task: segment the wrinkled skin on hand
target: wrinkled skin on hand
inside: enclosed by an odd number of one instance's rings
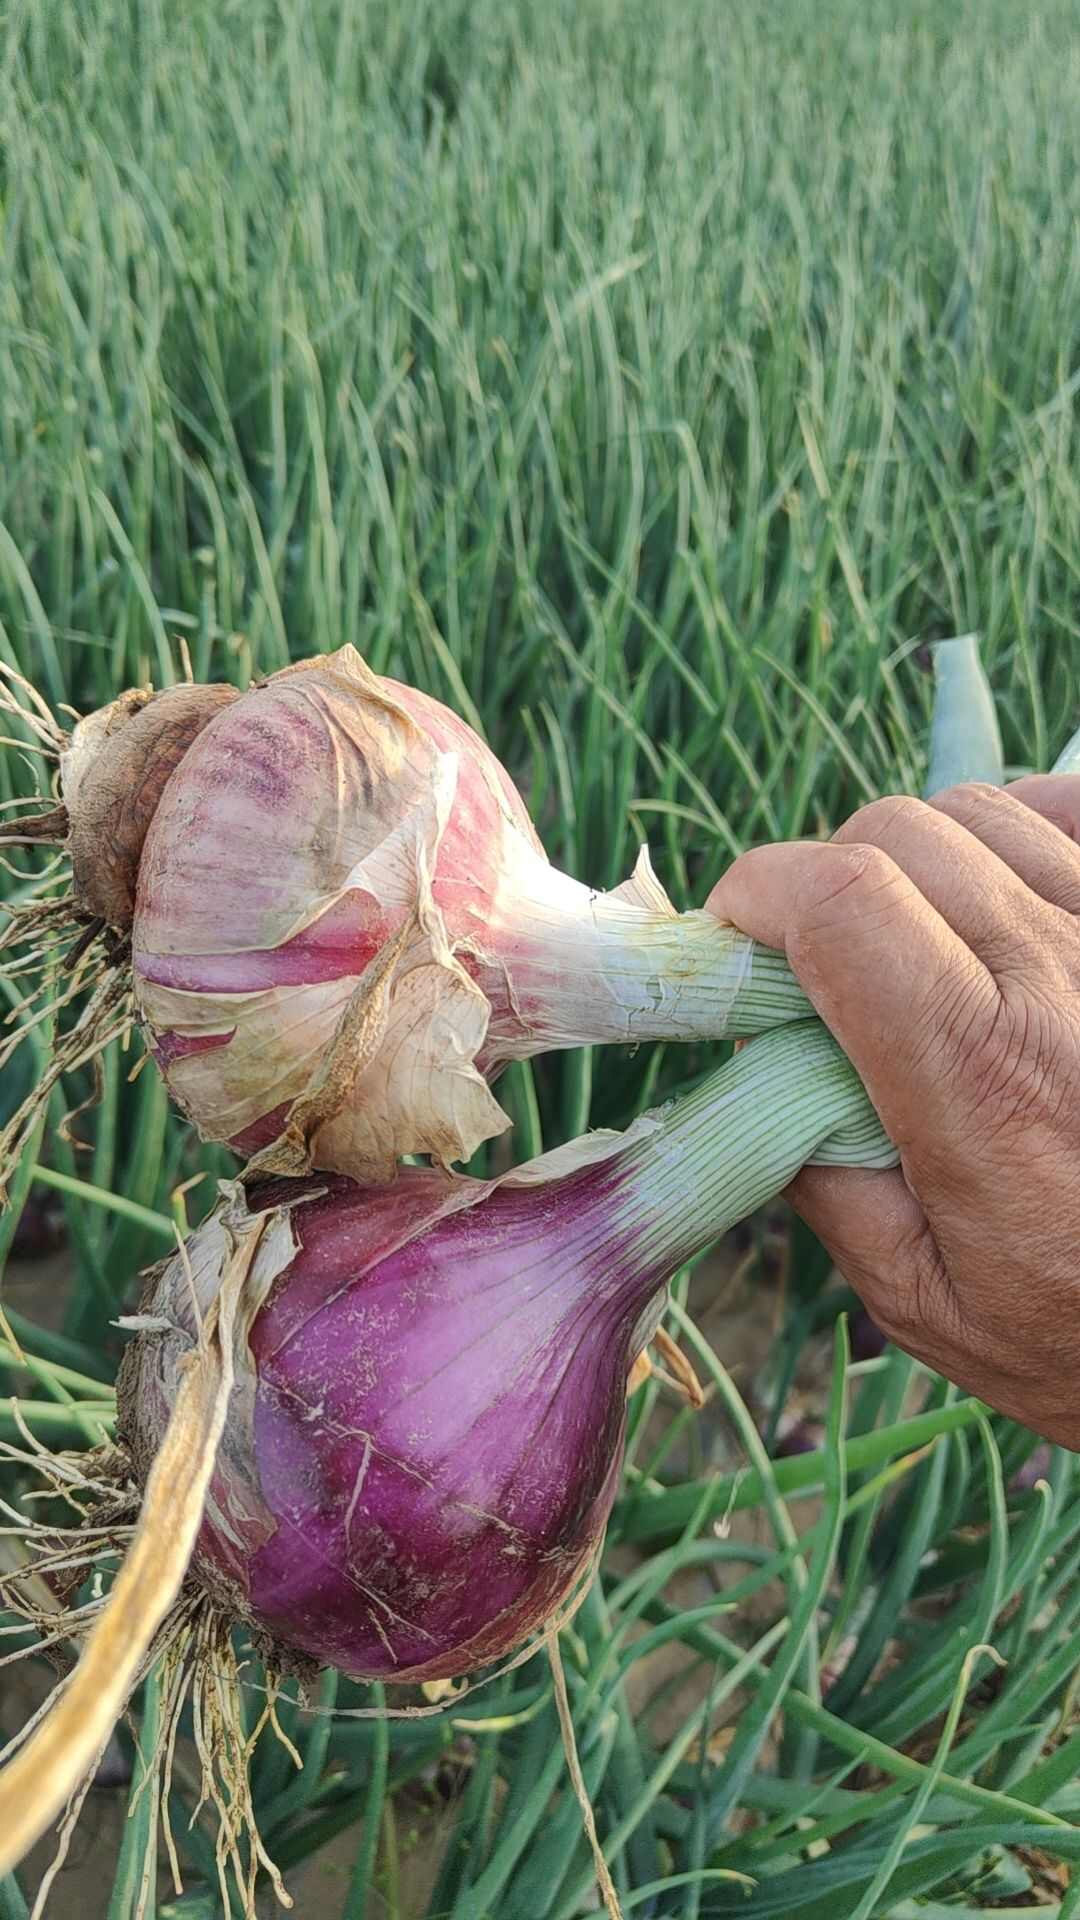
[[[1080,777],[1032,775],[1004,789],[960,785],[923,802],[902,796],[880,800],[858,811],[828,843],[792,843],[752,850],[733,864],[707,902],[711,910],[762,941],[784,950],[803,987],[861,1075],[902,1160],[895,1172],[806,1168],[788,1194],[882,1328],[905,1350],[1023,1424],[1068,1447],[1080,1446]]]

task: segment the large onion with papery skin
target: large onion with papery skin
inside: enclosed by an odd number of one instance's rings
[[[337,1170],[370,1182],[390,1179],[401,1156],[424,1152],[448,1167],[509,1124],[488,1085],[506,1061],[577,1044],[749,1034],[809,1011],[784,961],[702,911],[676,915],[643,856],[631,881],[600,895],[550,865],[509,776],[471,728],[435,700],[373,673],[349,646],[278,673],[247,691],[199,687],[125,698],[80,724],[60,756],[78,905],[129,936],[135,1009],[174,1098],[206,1137],[226,1141],[273,1173]],[[53,815],[12,826],[9,836],[56,837]]]
[[[235,1397],[199,1541],[195,1572],[260,1632],[278,1666],[306,1657],[364,1678],[419,1681],[465,1673],[511,1653],[556,1610],[585,1569],[603,1531],[616,1483],[632,1330],[639,1315],[634,1294],[601,1282],[617,1259],[612,1241],[599,1238],[589,1274],[598,1291],[583,1301],[584,1270],[567,1261],[552,1275],[550,1238],[536,1242],[541,1197],[524,1189],[496,1194],[474,1212],[453,1210],[474,1195],[448,1193],[445,1175],[406,1166],[393,1186],[362,1190],[334,1175],[324,1197],[290,1206],[289,1223],[298,1251],[272,1287],[251,1333],[249,1370]],[[180,1333],[143,1334],[125,1420],[139,1458],[156,1446],[171,1407],[176,1363],[189,1351],[194,1330],[176,1262],[143,1301],[146,1312],[175,1318]],[[224,1235],[216,1221],[189,1248],[203,1303],[221,1266]]]
[[[361,1677],[412,1681],[450,1677],[510,1655],[565,1601],[598,1547],[618,1479],[628,1370],[662,1311],[665,1282],[675,1268],[814,1158],[884,1165],[895,1159],[851,1067],[817,1023],[805,1023],[756,1040],[685,1102],[641,1119],[626,1135],[590,1135],[497,1181],[477,1181],[405,1166],[394,1184],[370,1190],[337,1178],[297,1200],[290,1181],[256,1187],[250,1207],[275,1213],[249,1275],[248,1334],[196,1552],[195,1575],[271,1643],[278,1663],[302,1655]],[[158,1447],[195,1337],[215,1299],[237,1221],[214,1215],[152,1280],[122,1381],[123,1433],[142,1472]],[[777,1112],[797,1059],[802,1092],[778,1125]]]
[[[329,1661],[360,1678],[436,1682],[531,1651],[542,1630],[560,1690],[555,1628],[584,1590],[617,1482],[630,1363],[656,1328],[668,1273],[788,1180],[806,1161],[885,1167],[897,1159],[853,1070],[820,1023],[808,1020],[756,1039],[686,1101],[643,1118],[625,1135],[590,1135],[495,1182],[406,1167],[397,1182],[366,1191],[345,1180],[256,1182],[227,1189],[219,1209],[151,1279],[118,1382],[118,1443],[96,1456],[84,1489],[103,1514],[77,1567],[116,1549],[123,1558],[108,1596],[91,1609],[81,1658],[44,1720],[0,1771],[0,1874],[11,1868],[80,1786],[136,1682],[161,1660],[164,1726],[176,1726],[185,1703],[221,1737],[201,1746],[204,1794],[219,1805],[227,1850],[243,1828],[252,1733],[239,1707],[236,1625],[266,1658],[272,1700],[281,1673]],[[45,1529],[47,1564],[55,1567],[55,1536]]]

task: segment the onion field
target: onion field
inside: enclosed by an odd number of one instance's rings
[[[1010,772],[1049,767],[1080,720],[1080,5],[1077,0],[819,0],[187,0],[12,0],[0,19],[0,667],[5,675],[0,823],[50,782],[30,686],[64,726],[133,687],[251,680],[351,643],[372,669],[440,699],[480,733],[511,772],[552,861],[595,890],[624,882],[643,840],[677,909],[696,907],[743,847],[829,832],[867,799],[923,788],[933,692],[930,642],[977,632]],[[52,1829],[0,1885],[0,1920],[221,1920],[274,1913],[286,1893],[302,1920],[572,1920],[604,1910],[579,1798],[590,1801],[619,1910],[645,1920],[960,1920],[979,1914],[1080,1917],[1080,1475],[1073,1454],[1046,1445],[882,1341],[807,1229],[775,1201],[679,1272],[664,1325],[700,1384],[690,1404],[666,1362],[632,1391],[623,1472],[596,1579],[560,1636],[566,1703],[544,1651],[475,1685],[362,1685],[327,1667],[277,1681],[241,1629],[222,1658],[236,1678],[250,1782],[201,1805],[201,1754],[214,1729],[153,1670],[111,1740],[71,1833]],[[144,1272],[205,1217],[240,1164],[227,1147],[198,1140],[134,1036],[58,1078],[31,1132],[0,1215],[0,1760],[72,1657],[57,1609],[98,1602],[116,1559],[65,1580],[80,1495],[40,1491],[39,1449],[83,1463],[118,1431],[114,1381]],[[476,1149],[468,1171],[486,1177],[596,1127],[621,1128],[725,1062],[730,1042],[693,1040],[516,1057],[496,1087],[513,1129]],[[44,1079],[61,1009],[9,1052],[0,1026],[0,1130]],[[18,909],[49,855],[8,848],[0,896]],[[0,949],[3,1012],[25,1020],[27,979]],[[26,1560],[29,1521],[54,1530],[46,1572]],[[564,1751],[569,1715],[581,1764],[578,1795]],[[146,1791],[147,1768],[167,1750],[163,1792]],[[242,1874],[218,1839],[233,1821]]]

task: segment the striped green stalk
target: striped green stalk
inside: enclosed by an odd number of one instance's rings
[[[699,1251],[705,1239],[718,1237],[784,1187],[807,1162],[887,1167],[897,1159],[854,1069],[820,1021],[807,1020],[762,1035],[689,1094],[654,1116],[624,1163],[628,1190],[625,1213],[620,1205],[620,1230],[633,1218],[636,1245],[645,1264],[670,1271]]]

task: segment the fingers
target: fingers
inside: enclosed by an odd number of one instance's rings
[[[1080,902],[1080,848],[1073,850],[1059,833],[1021,804],[989,786],[969,785],[948,790],[930,805],[902,795],[883,799],[864,807],[838,829],[833,839],[840,844],[864,843],[880,848],[910,877],[924,897],[995,975],[1029,973],[1034,946],[1045,942],[1052,915],[1022,869],[1049,885],[1057,868],[1062,867]]]
[[[1080,826],[1080,776],[1043,776],[1019,782],[1007,790],[976,784],[960,785],[933,797],[929,807],[945,815],[972,834],[1043,901],[1072,915],[1080,915],[1080,848],[1075,837]]]
[[[955,1062],[992,1029],[1000,998],[993,977],[902,870],[882,849],[865,844],[789,843],[756,850],[739,858],[714,889],[708,907],[766,944],[785,949],[801,984],[866,1083],[885,1127],[900,1150],[921,1137],[961,1137]]]
[[[817,1234],[882,1331],[908,1353],[1017,1420],[1073,1448],[1080,1440],[1073,1385],[1076,1369],[1067,1356],[1076,1349],[1074,1293],[1063,1294],[1058,1322],[1053,1326],[1037,1290],[1013,1282],[1002,1289],[986,1286],[994,1273],[994,1234],[975,1260],[974,1285],[952,1275],[919,1204],[899,1172],[806,1168],[787,1191],[787,1197]]]
[[[1047,905],[1080,918],[1080,776],[1027,776],[1005,791],[975,783],[948,789],[926,804],[904,796],[883,799],[859,810],[835,833],[835,843],[877,845],[902,867],[949,925],[983,958],[990,969],[1025,962],[1031,935],[1053,933],[1052,919],[1033,923],[1032,894]],[[783,945],[784,916],[743,929],[770,945]],[[729,874],[725,876],[706,904],[722,918],[732,917],[727,900]],[[741,862],[736,862],[737,881],[742,882]],[[804,851],[815,843],[796,843]]]
[[[876,1322],[886,1334],[906,1345],[921,1327],[932,1339],[942,1320],[952,1317],[948,1278],[942,1277],[940,1255],[922,1207],[899,1170],[885,1172],[856,1169],[806,1167],[786,1191],[786,1197],[825,1246],[838,1269],[858,1293]]]
[[[880,892],[886,884],[897,887],[898,892],[917,892],[883,855],[875,859],[875,849],[857,846],[840,848],[836,842],[796,841],[771,844],[742,853],[720,878],[705,903],[706,910],[735,925],[764,945],[783,950],[805,912],[814,911],[819,896],[836,895],[841,916],[846,918],[851,906],[843,898],[850,886],[858,890],[860,906],[868,889]]]
[[[1080,840],[1080,775],[1051,775],[1028,775],[1009,784],[1005,791],[1033,810],[1075,842]]]
[[[831,845],[874,848],[886,855],[995,977],[1029,976],[1037,949],[1043,959],[1064,946],[1059,914],[1080,918],[1080,848],[1057,825],[1011,792],[974,783],[948,789],[929,804],[900,795],[864,806],[837,830]],[[802,876],[808,886],[814,861],[824,878],[818,843],[803,840],[791,849],[763,849],[743,855],[714,888],[707,907],[772,947],[785,946],[793,965],[792,939],[800,934],[792,919],[793,890]],[[1080,778],[1047,778],[1020,786],[1068,823],[1072,807],[1080,829]],[[844,883],[844,867],[834,863],[837,888]],[[881,867],[875,878],[883,888],[887,875]],[[1068,983],[1066,962],[1058,985]]]
[[[787,1193],[886,1332],[907,1351],[1016,1418],[1069,1445],[1080,1445],[1074,1388],[1077,1235],[1075,1087],[1080,1056],[1080,778],[1055,776],[1018,782],[1010,792],[971,785],[950,789],[927,804],[904,799],[872,804],[841,829],[833,842],[765,848],[736,862],[713,892],[711,908],[772,946],[783,946],[815,1005],[856,1065],[901,1156],[901,1172],[806,1167]]]
[[[792,843],[756,850],[737,860],[713,891],[708,907],[769,946],[782,947],[812,1002],[858,1070],[911,1178],[931,1211],[959,1187],[980,1192],[996,1179],[996,1163],[1018,1126],[1048,1117],[1061,1076],[1053,1064],[1069,1050],[1053,1042],[1058,1009],[1075,1002],[1080,974],[1080,847],[1016,796],[970,785],[950,790],[932,805],[902,797],[871,803],[845,824],[831,843]]]

